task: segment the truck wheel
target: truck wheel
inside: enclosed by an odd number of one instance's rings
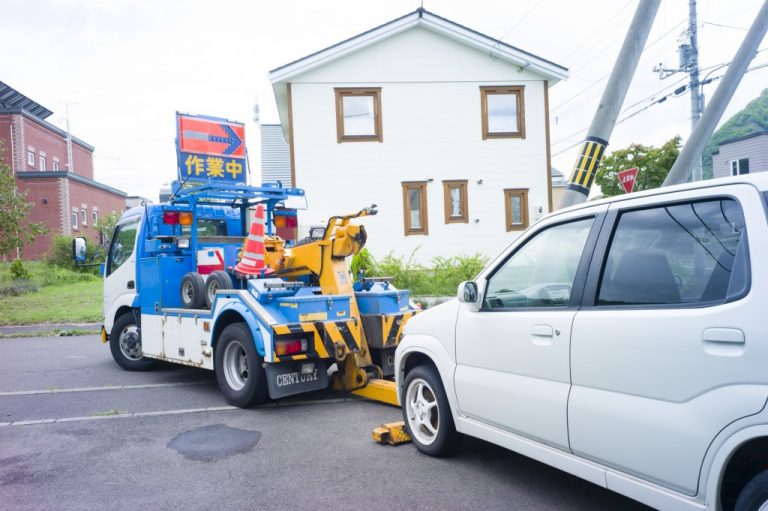
[[[147,369],[154,364],[154,360],[143,357],[140,332],[133,313],[125,313],[117,318],[112,328],[109,339],[110,349],[112,355],[115,361],[119,366],[128,371],[142,371]]]
[[[184,308],[189,309],[201,309],[205,303],[205,280],[198,272],[188,272],[182,279],[180,287],[181,300]]]
[[[215,299],[215,295],[217,290],[233,289],[234,287],[232,279],[228,273],[224,271],[218,270],[209,275],[206,284],[205,300],[207,308],[211,309]]]
[[[768,470],[765,470],[753,478],[742,490],[736,502],[734,511],[763,511],[768,510]]]
[[[218,385],[229,403],[235,406],[245,408],[261,403],[268,397],[266,375],[262,364],[263,360],[256,351],[251,331],[245,323],[235,323],[226,327],[217,339],[214,364]]]
[[[402,400],[402,411],[406,428],[418,450],[428,455],[438,457],[451,454],[459,445],[463,436],[456,431],[448,400],[441,380],[436,370],[429,366],[418,366],[408,373],[405,380],[405,394]]]

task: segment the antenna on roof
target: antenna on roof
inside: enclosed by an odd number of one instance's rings
[[[420,5],[420,9],[423,10],[424,8],[424,0],[421,0]]]

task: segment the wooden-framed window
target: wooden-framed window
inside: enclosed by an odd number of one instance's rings
[[[381,106],[381,88],[335,88],[337,132],[337,142],[360,141],[383,141]]]
[[[528,211],[528,189],[504,189],[505,212],[506,220],[505,218],[506,231],[510,231],[523,230],[527,228],[529,224]]]
[[[444,205],[445,223],[468,223],[468,205],[467,180],[447,180],[443,181],[444,197]]]
[[[525,138],[524,91],[524,86],[480,86],[481,100],[482,128],[482,136],[483,140],[494,138]]]
[[[411,235],[428,235],[427,198],[427,182],[422,181],[420,182],[402,182],[403,195],[404,217],[404,231],[406,236]]]

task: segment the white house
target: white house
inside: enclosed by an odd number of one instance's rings
[[[391,253],[408,256],[418,247],[417,259],[425,263],[435,256],[481,253],[493,256],[542,214],[552,210],[548,113],[548,88],[567,76],[566,68],[421,9],[269,72],[284,134],[290,145],[293,184],[307,191],[309,210],[300,215],[300,229],[324,223],[331,215],[352,212],[377,203],[380,215],[365,219],[369,248],[376,258]]]

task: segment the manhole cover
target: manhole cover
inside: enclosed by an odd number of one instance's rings
[[[238,429],[221,424],[215,424],[198,428],[181,433],[168,443],[168,447],[173,449],[189,459],[208,462],[215,461],[240,453],[244,453],[253,449],[259,442],[261,435],[260,431]]]

